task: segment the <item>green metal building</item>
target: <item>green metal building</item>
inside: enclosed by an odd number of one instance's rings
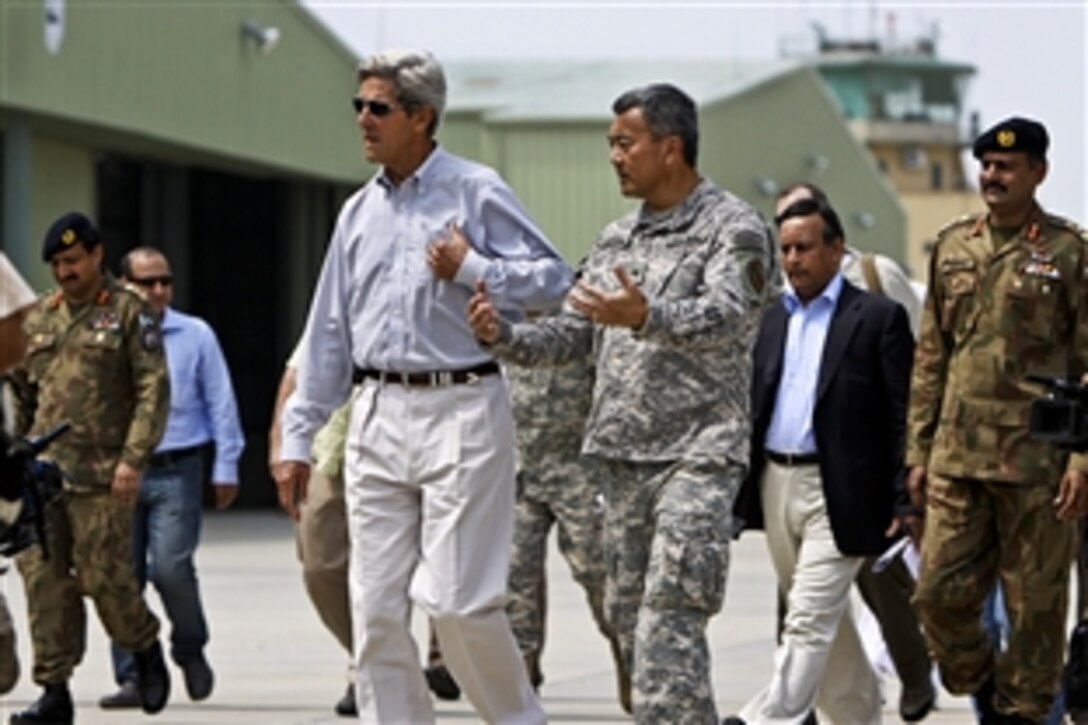
[[[306,314],[310,294],[340,201],[373,172],[363,161],[348,99],[355,91],[355,57],[322,24],[291,0],[239,0],[229,3],[44,2],[3,4],[0,8],[0,245],[39,290],[53,285],[39,252],[41,236],[51,219],[69,209],[86,210],[103,228],[111,268],[125,251],[141,243],[159,246],[169,254],[178,279],[175,305],[207,319],[217,331],[233,373],[247,439],[243,468],[243,503],[271,503],[274,499],[265,471],[265,437],[278,378]],[[618,193],[605,142],[612,98],[630,87],[656,81],[672,81],[692,94],[701,107],[700,169],[768,213],[776,190],[791,180],[810,179],[824,186],[841,208],[852,244],[902,257],[904,214],[868,152],[851,136],[818,74],[802,63],[748,65],[719,62],[641,63],[447,63],[451,101],[439,137],[450,150],[497,167],[568,260],[577,261],[606,222],[632,208]]]

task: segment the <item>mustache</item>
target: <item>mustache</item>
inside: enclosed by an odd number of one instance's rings
[[[997,182],[991,182],[983,186],[983,191],[995,190],[1003,192],[1007,191],[1007,189],[1004,185]]]

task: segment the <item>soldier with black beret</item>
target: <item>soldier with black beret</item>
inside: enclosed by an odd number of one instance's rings
[[[26,709],[11,716],[12,725],[31,723],[72,723],[75,711],[67,684],[85,649],[84,596],[90,597],[109,636],[136,655],[142,709],[152,714],[162,709],[168,699],[169,679],[158,638],[159,622],[146,605],[134,572],[132,553],[132,516],[141,474],[164,430],[170,393],[157,320],[141,295],[105,274],[102,263],[104,251],[100,235],[86,215],[71,211],[55,221],[44,236],[42,253],[60,289],[46,294],[29,310],[24,325],[28,341],[26,361],[12,374],[16,401],[15,434],[38,436],[67,421],[72,429],[52,444],[45,456],[54,460],[65,474],[65,495],[46,508],[50,557],[46,559],[37,545],[23,551],[15,559],[25,582],[34,659],[32,678],[45,689],[43,695]]]
[[[1012,117],[994,126],[979,136],[973,144],[972,151],[975,158],[981,160],[986,152],[1022,152],[1038,161],[1045,161],[1049,143],[1049,136],[1044,126],[1036,121],[1019,117]]]
[[[1013,116],[979,135],[972,149],[980,164],[979,187],[988,212],[959,218],[941,230],[931,259],[929,287],[914,364],[908,423],[908,485],[914,505],[925,510],[920,571],[914,600],[945,687],[954,694],[974,693],[984,722],[1034,723],[1043,721],[1057,692],[1064,655],[1066,608],[1076,520],[1088,514],[1088,455],[1063,452],[1028,435],[1029,410],[1042,390],[1026,379],[1030,373],[1079,379],[1088,369],[1088,236],[1077,225],[1042,210],[1034,193],[1046,177],[1049,136],[1038,121]],[[984,634],[979,616],[984,601],[1000,583],[1012,627],[1006,645],[1001,649]],[[917,536],[921,534],[921,520],[907,519]]]

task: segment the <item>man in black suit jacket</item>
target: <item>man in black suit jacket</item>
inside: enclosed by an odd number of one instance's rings
[[[879,722],[881,706],[879,686],[848,613],[849,590],[865,557],[881,553],[889,544],[886,532],[894,516],[895,480],[901,469],[913,338],[905,310],[893,301],[862,291],[845,281],[838,270],[846,241],[837,215],[828,203],[807,199],[793,204],[779,216],[780,254],[790,284],[780,303],[772,306],[764,316],[754,352],[752,387],[753,432],[750,473],[738,498],[735,514],[750,528],[764,528],[781,589],[788,592],[786,621],[771,684],[742,709],[742,722],[800,722],[815,704],[829,721],[846,724]]]

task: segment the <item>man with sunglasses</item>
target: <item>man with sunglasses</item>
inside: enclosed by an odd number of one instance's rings
[[[202,319],[173,310],[174,279],[166,255],[151,247],[137,247],[124,256],[120,264],[124,280],[142,290],[160,322],[170,378],[170,411],[165,432],[142,477],[135,513],[133,538],[135,570],[142,586],[150,579],[159,593],[172,626],[172,657],[182,669],[188,694],[193,701],[205,700],[213,690],[214,676],[203,651],[209,637],[193,560],[200,533],[205,450],[214,442],[213,484],[216,509],[225,509],[233,503],[238,491],[238,462],[245,444],[228,368],[214,331]],[[98,700],[103,709],[135,708],[139,705],[133,656],[115,644],[112,648],[114,676],[121,689]]]
[[[413,600],[431,617],[448,667],[480,715],[488,723],[543,723],[546,717],[530,685],[504,610],[515,492],[513,424],[508,389],[497,363],[478,344],[463,314],[476,283],[485,282],[510,314],[555,306],[571,285],[572,273],[495,171],[447,153],[433,139],[445,104],[446,86],[442,68],[429,52],[409,51],[378,54],[360,64],[355,107],[365,158],[381,168],[341,209],[313,299],[292,395],[284,412],[282,454],[274,472],[281,498],[306,498],[312,437],[355,385],[344,462],[345,492],[352,549],[350,566],[357,706],[365,722],[428,723],[435,717],[408,622]]]
[[[11,725],[73,722],[74,708],[68,682],[84,653],[86,624],[83,595],[91,598],[108,636],[134,653],[139,704],[146,713],[159,712],[167,702],[171,684],[158,638],[159,622],[147,606],[134,571],[132,556],[132,515],[142,475],[165,428],[169,402],[169,385],[158,323],[143,297],[113,279],[103,268],[104,247],[98,231],[85,215],[72,211],[55,220],[45,235],[42,257],[50,266],[59,289],[44,296],[28,313],[24,325],[28,340],[27,360],[12,374],[16,403],[16,435],[40,436],[67,422],[72,427],[49,447],[44,456],[55,461],[64,474],[64,494],[47,507],[48,558],[39,545],[22,551],[16,559],[26,590],[34,659],[32,678],[45,689],[42,696],[27,708],[10,716]]]

